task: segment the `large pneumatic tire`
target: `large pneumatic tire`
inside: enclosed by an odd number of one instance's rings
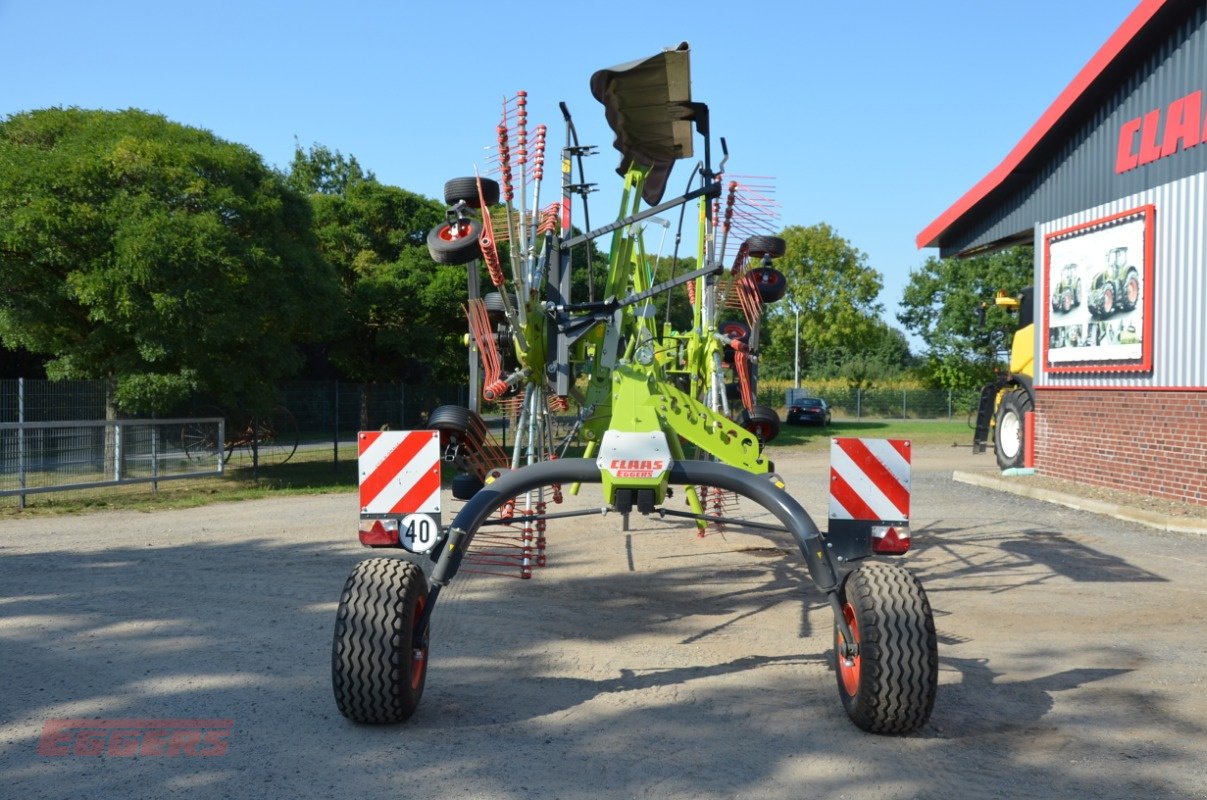
[[[918,730],[930,717],[937,690],[938,666],[937,643],[932,611],[920,581],[901,566],[869,561],[846,576],[840,591],[840,601],[846,620],[859,647],[859,655],[844,659],[841,653],[842,635],[835,624],[835,656],[838,690],[845,710],[856,726],[868,732],[886,734],[906,734]]]
[[[997,463],[1002,470],[1024,466],[1025,438],[1025,413],[1033,410],[1033,401],[1025,389],[1016,389],[1003,396],[996,415],[994,431],[994,444]]]
[[[426,603],[428,590],[423,572],[417,565],[395,558],[374,558],[359,563],[348,578],[339,602],[332,649],[332,682],[335,700],[341,714],[354,722],[370,724],[399,723],[409,718],[417,707],[425,686],[428,645],[416,627]]]
[[[451,206],[455,205],[460,201],[464,201],[466,205],[472,208],[477,208],[481,207],[478,190],[477,177],[462,177],[448,180],[444,186],[444,194],[445,202]],[[495,205],[499,202],[500,194],[499,184],[494,180],[487,178],[482,178],[482,196],[488,206]]]
[[[482,230],[481,225],[477,220],[461,219],[451,222],[446,222],[433,229],[427,237],[427,244],[430,255],[436,263],[455,266],[469,263],[481,257],[481,249],[479,240]]]
[[[786,241],[779,237],[773,236],[756,235],[750,237],[746,240],[747,252],[751,258],[760,258],[765,255],[774,258],[782,257],[786,251]]]

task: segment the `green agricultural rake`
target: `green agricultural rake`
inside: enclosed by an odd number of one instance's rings
[[[773,265],[784,253],[784,241],[759,230],[751,212],[771,205],[760,192],[722,174],[729,153],[712,169],[708,106],[691,99],[687,44],[599,72],[589,82],[614,134],[624,181],[618,218],[601,227],[576,233],[570,221],[577,202],[588,227],[582,161],[596,149],[580,145],[569,110],[561,105],[565,126],[559,201],[540,207],[547,129],[537,125],[530,140],[524,92],[505,102],[497,131],[496,179],[474,175],[446,183],[447,219],[428,236],[429,250],[437,263],[467,265],[471,407],[441,407],[428,418],[434,433],[408,433],[417,454],[438,436],[441,455],[461,468],[452,491],[466,501],[447,528],[362,512],[362,544],[392,548],[423,541],[408,558],[371,558],[354,569],[341,596],[333,645],[333,685],[339,711],[358,723],[394,723],[408,719],[421,698],[426,678],[432,615],[440,594],[462,567],[518,565],[521,578],[544,563],[544,525],[551,519],[599,513],[599,509],[548,513],[548,502],[585,484],[600,484],[608,511],[691,519],[700,531],[710,523],[789,532],[798,545],[810,575],[834,612],[834,659],[841,702],[856,726],[877,733],[912,733],[929,719],[937,684],[937,654],[932,612],[919,580],[901,567],[872,560],[876,537],[843,528],[824,535],[775,473],[763,447],[780,431],[776,411],[756,404],[761,307],[784,296],[785,278]],[[696,268],[659,281],[645,235],[667,214],[694,205],[697,209]],[[686,294],[692,309],[690,329],[678,331],[654,314],[654,297],[665,293]],[[480,415],[479,400],[494,404],[514,421],[511,453],[499,446]],[[673,164],[693,157],[696,135],[705,146],[684,194],[664,199]],[[575,262],[584,245],[610,238],[606,276],[598,287],[589,263]],[[748,522],[726,513],[739,495],[772,513],[779,525]],[[664,506],[670,486],[683,486],[689,512]],[[481,529],[493,526],[519,532],[512,544]],[[573,440],[586,441],[583,457],[567,458]],[[479,263],[484,265],[492,291],[481,292]],[[573,296],[586,272],[587,297]]]

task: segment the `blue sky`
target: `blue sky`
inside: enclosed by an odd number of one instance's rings
[[[305,147],[317,142],[354,156],[383,181],[436,198],[447,178],[470,174],[492,142],[501,99],[523,88],[530,97],[530,121],[549,124],[551,146],[560,146],[563,134],[557,102],[568,103],[583,143],[599,145],[602,154],[587,160],[588,179],[602,188],[591,200],[593,225],[614,217],[620,189],[611,135],[587,85],[592,72],[687,41],[692,45],[693,96],[711,107],[714,136],[727,137],[732,174],[774,176],[784,225],[826,222],[868,255],[869,264],[884,275],[886,317],[891,323],[910,271],[935,252],[916,250],[915,235],[997,165],[1131,11],[1139,0],[936,0],[840,2],[612,2],[543,5],[488,2],[385,2],[113,0],[0,0],[0,115],[49,106],[146,109],[252,147],[271,165],[286,167],[297,139]],[[690,164],[681,163],[669,185],[685,182]]]

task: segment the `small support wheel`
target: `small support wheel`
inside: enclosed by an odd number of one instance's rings
[[[754,434],[763,443],[769,443],[777,437],[781,429],[781,422],[776,411],[766,406],[756,405],[751,409],[741,411],[736,420],[737,424]]]
[[[744,343],[748,343],[751,335],[751,328],[746,322],[738,320],[726,320],[718,323],[718,331],[724,335]]]
[[[367,724],[387,724],[403,722],[414,713],[424,690],[429,646],[424,632],[416,627],[426,604],[428,591],[424,574],[417,565],[395,558],[374,558],[359,563],[348,578],[339,602],[332,649],[332,685],[337,706],[341,714],[355,722]]]
[[[426,239],[429,253],[436,263],[447,265],[459,265],[466,264],[481,257],[481,250],[479,239],[482,231],[481,222],[465,218],[443,223],[431,231]]]
[[[470,500],[484,485],[483,481],[476,475],[471,473],[464,472],[456,474],[451,483],[451,493],[453,498],[460,500]]]
[[[869,561],[847,575],[840,590],[840,603],[843,614],[859,648],[858,655],[843,657],[843,637],[836,623],[834,636],[837,685],[844,708],[856,726],[871,733],[890,734],[912,733],[922,727],[930,717],[937,692],[938,668],[937,644],[932,611],[920,581],[910,572],[899,566]]]
[[[781,271],[771,267],[759,267],[750,271],[750,275],[754,280],[763,303],[767,304],[775,302],[783,298],[787,291],[787,279]]]
[[[766,255],[773,259],[783,256],[786,251],[786,241],[778,236],[756,235],[750,237],[746,240],[747,252],[751,258],[761,258]]]
[[[478,179],[472,176],[449,179],[444,186],[444,195],[445,201],[449,206],[453,206],[462,201],[471,208],[481,208],[478,189]],[[489,178],[481,178],[482,196],[487,206],[492,206],[498,204],[500,196],[500,188],[497,182]]]
[[[492,323],[497,325],[506,321],[505,307],[503,295],[499,292],[490,292],[482,297],[483,302],[489,318]],[[513,308],[516,306],[516,298],[513,293],[509,293],[509,299]]]

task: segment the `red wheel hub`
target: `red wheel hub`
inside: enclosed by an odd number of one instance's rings
[[[458,222],[445,225],[440,228],[438,235],[442,240],[450,242],[462,239],[469,233],[471,227],[468,222]]]
[[[852,656],[845,656],[840,652],[836,652],[837,664],[843,687],[848,696],[854,697],[858,692],[860,684],[861,658],[859,654]],[[851,631],[855,644],[859,644],[860,636],[854,609],[848,602],[843,604],[843,615]],[[840,645],[843,639],[840,631],[839,635]]]

